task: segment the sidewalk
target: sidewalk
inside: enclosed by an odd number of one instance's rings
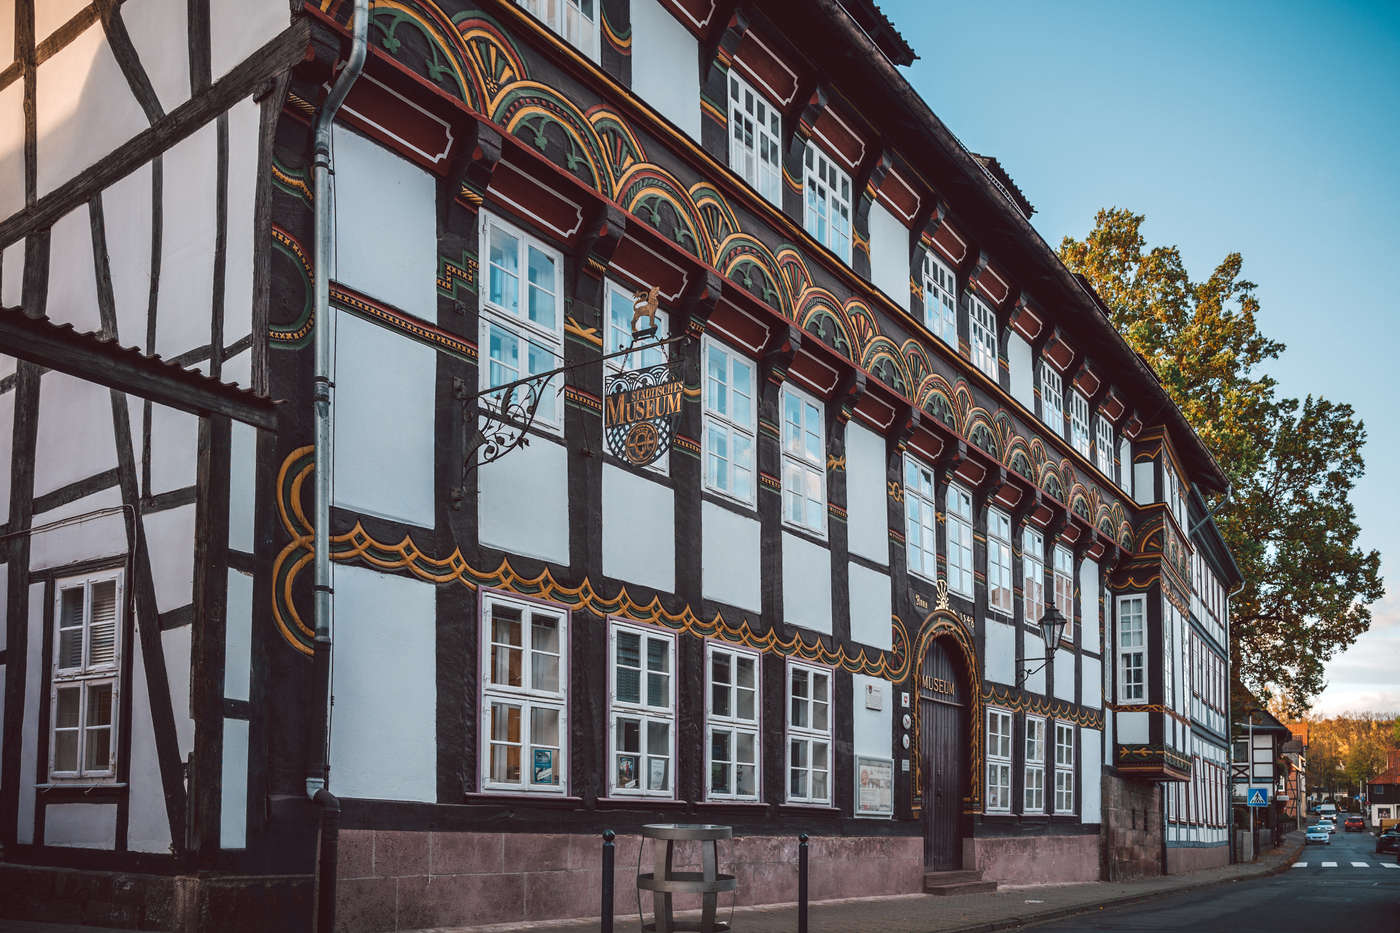
[[[1049,921],[1103,907],[1122,905],[1187,890],[1235,882],[1281,872],[1289,868],[1303,847],[1302,833],[1290,833],[1279,848],[1264,851],[1256,862],[1129,882],[1101,882],[1065,885],[1003,886],[996,893],[941,897],[918,895],[812,902],[809,911],[809,933],[986,933]],[[735,930],[745,933],[793,933],[797,909],[793,903],[735,909],[733,917]],[[599,928],[596,920],[433,929],[416,933],[503,933],[522,930],[531,933],[582,933]],[[616,899],[617,913],[616,933],[639,933],[634,897],[631,891],[619,891]],[[727,910],[721,910],[720,919],[727,919]]]

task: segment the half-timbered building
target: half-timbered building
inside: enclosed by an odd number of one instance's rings
[[[81,892],[92,920],[194,929],[302,929],[313,920],[365,931],[589,915],[598,907],[600,831],[619,832],[619,889],[630,888],[643,823],[728,823],[737,836],[725,855],[746,903],[793,900],[796,833],[813,837],[813,897],[912,893],[966,870],[989,882],[1078,881],[1174,867],[1173,847],[1216,844],[1214,772],[1228,720],[1213,685],[1228,635],[1222,588],[1235,572],[1205,509],[1227,487],[1220,469],[1083,279],[1069,273],[1029,223],[1033,208],[998,160],[967,151],[899,73],[915,54],[870,0],[376,0],[358,24],[352,0],[7,1],[1,4],[0,143],[0,570],[4,739],[0,770],[0,882],[21,893],[4,911],[52,917]],[[1064,636],[1046,641],[1040,624],[1059,617]]]

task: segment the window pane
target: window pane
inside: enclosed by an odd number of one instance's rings
[[[63,590],[61,596],[59,628],[59,669],[74,669],[82,667],[82,630],[84,610],[84,590],[81,586]]]
[[[755,720],[755,690],[751,688],[739,687],[736,691],[736,709],[735,714],[739,719]]]
[[[628,718],[618,718],[616,728],[616,747],[619,752],[640,752],[640,720]]]
[[[555,262],[553,258],[531,246],[528,250],[529,316],[532,321],[544,327],[553,329],[556,316],[555,301]]]
[[[558,655],[558,620],[533,616],[532,621],[532,687],[537,690],[558,692],[560,688],[560,659]]]
[[[641,703],[640,670],[640,636],[632,632],[618,631],[616,638],[616,663],[615,686],[618,701],[636,703]]]
[[[73,728],[79,726],[80,694],[80,686],[58,688],[55,715],[55,728]]]
[[[55,733],[54,762],[54,771],[75,772],[78,766],[77,753],[79,733],[75,730],[68,730]]]
[[[112,683],[89,684],[87,691],[86,725],[90,727],[97,726],[109,726],[112,721]]]
[[[111,731],[110,726],[87,729],[86,737],[84,770],[93,772],[110,770],[111,764]]]
[[[516,237],[493,225],[490,229],[490,276],[489,301],[512,313],[519,313],[519,241]]]
[[[492,669],[491,679],[493,683],[512,686],[522,686],[522,628],[519,610],[505,606],[493,606],[491,611],[492,617]]]
[[[517,783],[521,782],[520,751],[521,732],[520,706],[492,703],[490,731],[491,736],[490,759],[491,780],[498,782]]]

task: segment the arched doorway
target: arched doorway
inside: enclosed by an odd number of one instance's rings
[[[930,870],[953,870],[961,867],[963,807],[968,787],[970,691],[959,645],[950,637],[943,636],[928,641],[918,666],[919,727],[919,746],[925,867]]]

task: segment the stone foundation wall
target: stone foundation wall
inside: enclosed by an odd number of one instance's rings
[[[1163,871],[1162,856],[1163,834],[1161,786],[1154,782],[1136,781],[1105,775],[1102,782],[1102,809],[1104,824],[1104,880],[1114,881],[1162,875]]]
[[[340,833],[337,928],[345,933],[366,933],[448,926],[596,917],[600,909],[602,840],[595,835],[347,830]],[[922,838],[916,837],[813,837],[809,850],[809,889],[812,900],[920,892],[923,878]],[[747,836],[720,845],[720,872],[737,876],[739,906],[796,901],[798,848],[796,837]],[[616,841],[614,875],[616,916],[634,914],[640,837],[619,835]],[[698,848],[677,846],[676,870],[698,870]],[[652,842],[646,842],[641,871],[652,871]],[[677,898],[678,910],[699,905]]]
[[[1185,847],[1168,846],[1167,852],[1166,874],[1180,874],[1208,868],[1220,867],[1229,864],[1229,844],[1222,843],[1218,845]]]
[[[966,838],[963,842],[963,869],[982,871],[983,879],[1011,884],[1067,883],[1097,881],[1101,879],[1101,834],[1089,835],[1062,835]]]

